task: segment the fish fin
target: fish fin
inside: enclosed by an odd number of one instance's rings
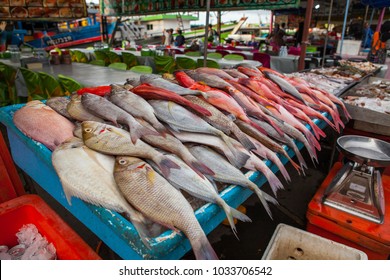
[[[172,168],[177,169],[181,169],[181,167],[167,157],[163,155],[161,155],[157,162],[155,160],[155,162],[158,166],[162,174],[165,178],[167,178],[169,177],[170,169]]]
[[[268,200],[267,197],[268,196],[272,198],[274,198],[273,197],[267,194],[258,188],[258,186],[253,183],[254,186],[253,187],[255,192],[264,208],[268,214],[271,219],[273,220],[273,218],[271,210],[267,201]],[[278,202],[274,199],[274,200],[276,203]],[[272,200],[271,202],[273,202]]]
[[[234,218],[236,218],[244,222],[251,222],[251,220],[249,217],[235,209],[231,207],[221,198],[217,203],[222,207],[225,213],[232,230],[237,239],[239,240],[237,233],[237,230],[234,223]]]
[[[243,167],[246,163],[250,157],[250,155],[242,152],[236,149],[233,144],[231,139],[226,135],[222,132],[221,131],[220,135],[223,140],[226,144],[234,156],[234,161],[233,165],[239,169]]]
[[[129,125],[131,139],[133,144],[135,144],[137,140],[141,138],[143,136],[150,135],[159,136],[161,135],[157,132],[141,125],[141,124],[138,123],[136,126],[133,122],[128,122],[128,127]]]
[[[214,188],[217,193],[218,193],[218,188],[215,181],[212,176],[206,176],[207,178],[210,182]]]
[[[276,197],[277,194],[277,190],[282,189],[284,189],[284,187],[280,180],[279,179],[272,171],[268,169],[269,172],[265,172],[265,174],[264,174],[268,181],[273,192]]]
[[[201,177],[204,178],[204,175],[210,175],[212,176],[216,174],[208,167],[204,164],[196,160],[192,160],[194,161],[185,162]]]
[[[67,201],[70,206],[72,205],[71,200],[72,196],[73,196],[70,190],[68,190],[68,187],[67,189],[66,184],[62,183],[65,196]]]
[[[199,239],[191,241],[191,246],[195,255],[196,260],[217,260],[219,259],[217,255],[205,235],[202,235],[202,238],[197,238]]]
[[[156,175],[154,170],[151,167],[147,166],[146,165],[147,178],[151,185],[154,185]]]
[[[295,153],[300,164],[303,175],[305,175],[304,169],[306,168],[307,170],[307,165],[300,151],[296,145],[295,144],[294,142],[293,150]],[[298,172],[299,174],[299,169]]]

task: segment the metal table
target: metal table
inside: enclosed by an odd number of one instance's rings
[[[271,56],[270,64],[270,68],[277,71],[281,73],[290,73],[297,72],[298,68],[299,56],[289,55],[285,56]]]

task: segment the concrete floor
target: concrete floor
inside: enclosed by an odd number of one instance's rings
[[[299,228],[304,229],[306,225],[306,219],[305,217],[308,204],[328,172],[331,155],[332,132],[325,128],[325,132],[329,136],[321,142],[323,148],[319,154],[319,165],[315,168],[311,162],[307,152],[303,148],[302,153],[308,165],[309,169],[306,172],[306,176],[300,176],[289,163],[286,166],[292,180],[290,184],[285,183],[281,175],[278,174],[279,179],[285,184],[285,190],[279,192],[277,198],[281,206],[287,210],[282,211],[271,204],[271,208],[273,215],[273,221],[268,215],[255,195],[252,195],[243,205],[246,209],[248,216],[252,219],[251,223],[238,222],[236,226],[240,240],[236,239],[229,226],[220,225],[207,236],[220,259],[226,259],[231,260],[238,259],[255,260],[261,258],[278,224],[283,223]],[[25,182],[26,188],[29,192],[38,194],[44,198],[47,202],[92,248],[97,250],[103,259],[121,259],[110,248],[100,241],[97,237],[50,196],[25,174],[20,170],[21,176]],[[191,250],[182,259],[195,259]],[[272,194],[267,183],[262,188],[266,193]]]

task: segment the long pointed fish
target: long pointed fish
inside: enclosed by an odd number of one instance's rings
[[[192,90],[171,82],[165,79],[148,75],[141,75],[140,78],[141,83],[146,83],[155,87],[162,88],[180,95],[200,95],[203,93],[200,91],[196,90]]]
[[[91,121],[104,122],[104,120],[96,115],[92,112],[85,108],[81,102],[81,95],[75,94],[74,94],[70,97],[70,101],[67,105],[67,111],[72,118],[76,120],[81,122],[84,121]]]

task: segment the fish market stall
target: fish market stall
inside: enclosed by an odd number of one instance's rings
[[[236,69],[213,69],[204,67],[189,71],[177,71],[172,81],[153,75],[141,75],[139,82],[111,85],[107,99],[91,93],[76,93],[71,98],[57,97],[48,99],[46,104],[37,100],[0,109],[0,121],[6,126],[12,154],[16,164],[123,259],[180,259],[192,248],[197,259],[213,259],[217,257],[207,240],[206,235],[216,228],[227,216],[233,232],[237,234],[232,217],[249,222],[249,217],[235,209],[251,196],[254,191],[270,216],[271,211],[267,203],[277,203],[275,198],[260,189],[267,181],[276,197],[283,184],[275,174],[279,169],[286,182],[291,180],[284,166],[289,161],[298,173],[308,167],[299,150],[305,147],[314,163],[317,159],[316,151],[320,149],[319,139],[327,136],[321,129],[328,125],[338,131],[342,125],[336,103],[348,115],[342,103],[331,94],[313,88],[306,82],[286,77],[266,68],[240,66]],[[179,188],[202,200],[202,204],[176,203],[171,205],[188,204],[186,214],[193,223],[191,229],[184,230],[177,224],[162,220],[172,215],[158,216],[164,211],[170,211],[168,197],[180,197]],[[165,187],[167,199],[150,206],[147,202],[156,200]],[[147,218],[169,227],[156,233],[155,224],[151,225]],[[135,202],[146,185],[151,192]],[[237,117],[235,121],[227,117],[227,112]],[[146,228],[155,234],[146,238]],[[178,218],[175,222],[186,223],[188,219]],[[217,190],[209,180],[218,181]],[[201,240],[201,248],[207,248],[206,253],[196,245]],[[290,158],[296,155],[298,164]],[[201,239],[194,239],[195,234],[200,234]],[[79,128],[74,120],[82,122]],[[256,92],[265,94],[262,99]],[[137,192],[129,190],[138,186]],[[226,174],[227,167],[233,171]],[[203,194],[198,194],[201,186]]]
[[[353,128],[382,135],[390,136],[390,80],[373,77],[369,77],[353,89],[347,91],[341,96],[345,103],[352,117],[353,122]]]

